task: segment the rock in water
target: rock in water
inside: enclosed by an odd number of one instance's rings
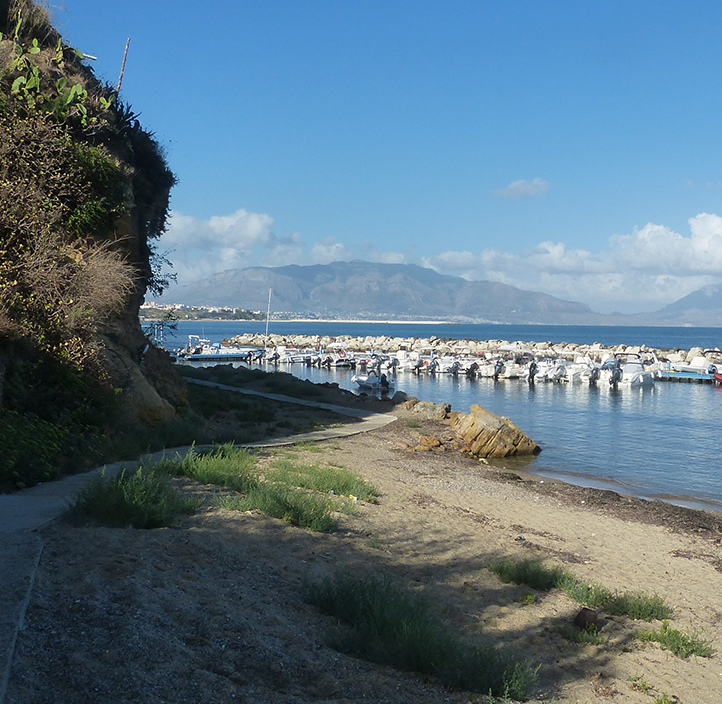
[[[540,447],[530,438],[508,419],[494,414],[475,403],[470,410],[470,414],[464,414],[456,412],[451,413],[450,424],[455,433],[468,445],[473,455],[480,457],[506,457],[514,455],[537,454],[541,451]]]

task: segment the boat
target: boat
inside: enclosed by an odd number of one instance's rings
[[[626,353],[616,353],[614,358],[608,357],[602,364],[600,371],[600,381],[607,383],[610,388],[626,387],[635,388],[649,387],[653,386],[656,372],[650,369],[645,368],[642,358],[638,354]]]
[[[177,352],[176,356],[178,360],[228,363],[236,361],[248,361],[259,352],[257,347],[244,347],[223,345],[221,342],[211,343],[209,339],[203,338],[197,335],[189,335],[189,340],[187,345]]]
[[[387,392],[393,389],[394,385],[394,381],[392,379],[388,379],[385,374],[379,375],[372,371],[365,375],[353,375],[352,380],[360,389],[367,390]]]
[[[658,362],[659,378],[669,381],[695,381],[710,382],[714,381],[718,372],[718,365],[712,362],[705,356],[698,356],[687,362]]]

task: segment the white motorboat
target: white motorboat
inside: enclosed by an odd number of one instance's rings
[[[189,340],[187,345],[177,353],[177,360],[192,361],[217,362],[248,361],[260,351],[255,347],[244,347],[224,345],[220,342],[211,343],[209,339],[203,338],[197,335],[189,335]]]
[[[379,376],[376,372],[372,371],[365,375],[353,375],[352,380],[360,389],[367,390],[387,392],[393,389],[394,385],[393,379],[388,379],[386,375],[382,373]]]
[[[629,354],[619,353],[613,358],[607,358],[602,364],[600,371],[600,381],[605,383],[611,388],[625,387],[634,388],[650,387],[654,385],[655,372],[650,369],[646,369],[641,358],[638,354]]]

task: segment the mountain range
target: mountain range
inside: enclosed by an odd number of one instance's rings
[[[446,319],[483,323],[610,325],[696,325],[712,327],[722,324],[722,286],[707,286],[654,313],[631,315],[597,313],[585,304],[563,300],[546,294],[519,289],[502,283],[486,281],[470,281],[411,264],[384,264],[355,260],[313,266],[255,267],[223,271],[205,279],[172,289],[163,298],[169,302],[188,305],[240,307],[251,310],[265,310],[271,288],[273,311],[318,318],[397,319]]]

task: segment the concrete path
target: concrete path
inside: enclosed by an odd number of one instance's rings
[[[18,635],[22,629],[43,547],[41,538],[36,530],[59,519],[75,496],[95,477],[103,473],[110,478],[125,469],[134,470],[142,463],[148,463],[166,457],[184,456],[191,450],[191,446],[161,450],[134,461],[115,463],[57,481],[39,485],[13,494],[0,495],[0,704],[5,702],[13,655]],[[301,399],[275,394],[252,391],[206,381],[187,379],[188,382],[282,402],[327,410],[359,420],[343,426],[240,445],[246,447],[273,447],[294,444],[298,442],[326,440],[367,432],[384,426],[395,420],[396,416]],[[195,451],[208,451],[214,446],[194,446]]]

